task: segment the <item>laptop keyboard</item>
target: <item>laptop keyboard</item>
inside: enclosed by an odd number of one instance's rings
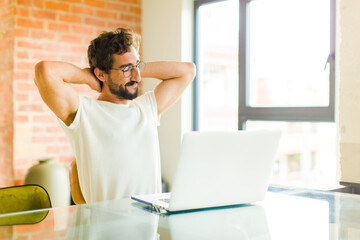
[[[164,202],[169,203],[170,199],[159,199],[159,200]]]

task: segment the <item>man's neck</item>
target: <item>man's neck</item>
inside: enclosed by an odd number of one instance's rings
[[[105,91],[102,91],[98,97],[97,100],[104,101],[106,101],[117,104],[128,104],[129,100],[127,99],[120,99],[114,95],[110,93],[109,95],[109,93],[105,93]]]

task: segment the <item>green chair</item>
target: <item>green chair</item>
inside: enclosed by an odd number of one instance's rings
[[[11,186],[13,187],[0,188],[0,225],[7,225],[30,224],[37,223],[43,220],[47,215],[49,211],[39,211],[25,212],[30,210],[47,209],[51,208],[51,203],[49,195],[46,190],[42,187],[38,185],[30,184],[32,185]]]

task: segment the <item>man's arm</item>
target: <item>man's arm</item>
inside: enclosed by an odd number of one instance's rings
[[[71,83],[80,84],[88,84],[93,89],[100,92],[100,84],[89,69],[81,69],[72,64],[63,62],[53,62],[41,61],[35,67],[35,82],[39,90],[41,97],[51,110],[68,126],[72,123],[76,115],[79,105],[79,98],[77,93],[71,85]]]
[[[157,85],[154,92],[156,97],[158,110],[159,115],[165,111],[178,100],[186,88],[193,80],[196,74],[196,69],[194,63],[172,62],[149,62],[146,66],[144,71],[141,76],[147,78],[145,77],[155,78],[163,81]]]
[[[77,164],[75,159],[71,164],[69,174],[70,183],[71,195],[74,203],[77,204],[85,204],[86,202],[84,198],[80,187],[77,169]]]

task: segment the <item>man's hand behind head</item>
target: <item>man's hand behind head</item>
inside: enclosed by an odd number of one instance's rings
[[[102,89],[100,84],[100,80],[98,79],[97,78],[92,72],[90,68],[86,68],[82,69],[83,72],[88,75],[88,79],[89,81],[87,83],[91,89],[92,89],[98,92],[101,92]]]

